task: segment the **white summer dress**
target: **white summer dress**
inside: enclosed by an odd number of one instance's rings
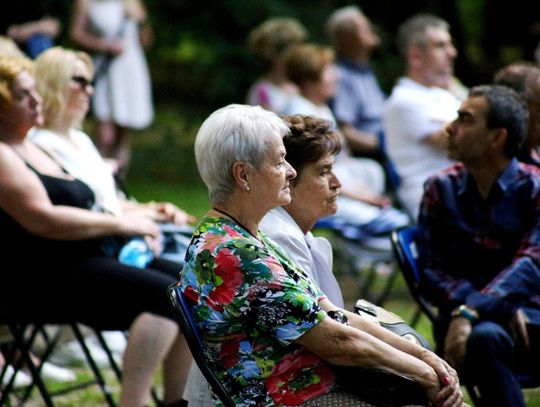
[[[96,76],[95,92],[92,101],[92,106],[95,116],[100,120],[104,121],[111,120],[120,126],[135,129],[141,129],[147,127],[153,119],[153,106],[151,88],[151,82],[147,62],[140,42],[138,23],[124,14],[124,0],[91,0],[89,10],[89,18],[91,26],[102,36],[110,40],[122,38],[124,42],[124,51],[107,63],[107,56],[97,53],[94,59]]]

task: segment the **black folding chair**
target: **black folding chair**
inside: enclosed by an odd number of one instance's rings
[[[428,317],[432,324],[435,323],[437,313],[433,306],[423,295],[419,287],[421,275],[418,265],[418,252],[417,243],[419,231],[417,226],[410,226],[405,228],[394,230],[391,234],[391,239],[392,249],[399,268],[400,269],[411,294],[418,305],[420,310]],[[415,327],[420,317],[420,311],[415,313],[410,324],[411,326]]]
[[[179,317],[180,325],[194,359],[197,365],[210,385],[212,389],[226,407],[234,407],[235,405],[231,398],[222,384],[215,375],[207,363],[205,357],[202,343],[190,310],[185,297],[181,289],[177,284],[173,284],[168,288],[169,297],[175,311]]]
[[[93,385],[98,385],[108,406],[115,407],[117,404],[110,389],[85,342],[84,337],[79,326],[75,323],[68,324],[82,349],[93,375],[92,380],[77,381],[54,391],[49,391],[40,374],[41,367],[53,350],[57,343],[57,338],[50,338],[41,323],[15,322],[5,315],[0,315],[0,320],[4,323],[13,339],[11,349],[6,355],[6,363],[0,374],[0,379],[4,375],[8,364],[13,366],[16,372],[20,369],[23,363],[27,366],[32,378],[32,383],[17,393],[13,387],[14,374],[5,386],[0,386],[0,406],[8,404],[10,396],[17,395],[18,404],[22,405],[29,400],[33,386],[37,387],[45,406],[52,407],[56,404],[52,401],[55,397]],[[31,352],[34,343],[38,335],[42,335],[46,341],[47,345],[44,353],[41,357],[41,362],[37,365],[32,361]],[[120,380],[120,370],[116,363],[110,350],[103,339],[99,330],[94,330],[108,357],[111,367]]]
[[[435,308],[427,299],[423,294],[420,288],[420,284],[422,276],[421,270],[418,264],[418,250],[419,230],[417,226],[411,226],[393,231],[391,237],[393,251],[401,271],[412,295],[422,311],[424,312],[434,326],[437,316]],[[540,376],[536,373],[524,371],[518,371],[516,374],[522,388],[531,388],[540,387]],[[476,406],[481,398],[477,389],[470,384],[464,383],[471,398]]]

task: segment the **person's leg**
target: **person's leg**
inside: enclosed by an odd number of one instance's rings
[[[465,359],[465,373],[467,382],[475,385],[479,390],[481,397],[480,407],[485,406],[516,407],[525,406],[524,398],[519,384],[512,370],[515,360],[514,343],[508,332],[501,326],[492,322],[482,322],[474,327],[468,341]]]
[[[113,149],[113,156],[117,159],[118,163],[119,170],[120,176],[125,177],[129,166],[131,155],[131,147],[132,135],[133,131],[131,129],[123,127],[117,125],[115,130],[116,136],[115,143]]]
[[[98,149],[103,157],[110,158],[114,158],[114,149],[117,142],[117,128],[113,121],[99,121],[97,124],[97,137],[96,144]]]
[[[171,356],[172,347],[178,335],[179,329],[175,323],[165,318],[146,313],[137,317],[130,328],[127,348],[125,352],[123,364],[122,385],[120,407],[140,407],[145,405],[150,394],[154,374],[163,359]],[[181,374],[187,375],[189,369],[189,365]],[[182,386],[182,393],[185,380],[177,385]],[[174,354],[181,359],[186,356]]]
[[[183,334],[178,334],[164,361],[163,368],[164,403],[171,403],[176,402],[183,398],[189,372],[191,364],[193,360],[189,348]]]
[[[72,258],[43,273],[31,276],[39,283],[31,286],[33,290],[31,294],[34,302],[43,306],[18,310],[21,315],[28,314],[38,320],[48,323],[59,323],[75,321],[101,329],[118,330],[131,329],[124,358],[122,389],[123,406],[143,406],[148,396],[154,373],[165,358],[179,357],[178,366],[183,365],[186,355],[178,355],[180,347],[175,344],[179,331],[176,317],[167,294],[167,288],[178,280],[178,272],[180,268],[177,264],[160,259],[152,263],[152,268],[140,269],[122,264],[117,259],[100,256]],[[183,371],[178,372],[178,377],[186,377],[189,370],[189,362]],[[175,384],[183,390],[185,382]]]

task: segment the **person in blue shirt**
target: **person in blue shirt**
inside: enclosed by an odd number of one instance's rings
[[[370,61],[372,52],[379,47],[381,41],[370,21],[358,6],[348,6],[336,10],[329,18],[326,24],[327,35],[336,53],[336,64],[339,74],[339,79],[337,89],[330,106],[343,133],[351,149],[355,155],[373,158],[383,164],[387,175],[387,185],[396,187],[399,182],[399,178],[393,165],[387,157],[382,119],[386,96],[381,89]]]
[[[460,162],[426,180],[419,219],[421,233],[420,263],[424,272],[423,280],[424,292],[439,309],[440,313],[435,329],[437,343],[446,360],[479,390],[483,406],[526,406],[515,372],[517,368],[540,369],[531,362],[531,346],[539,346],[529,341],[527,324],[540,324],[540,174],[536,168],[519,162],[515,157],[526,134],[528,117],[527,106],[514,90],[499,85],[473,87],[458,111],[458,117],[446,128],[449,158]]]

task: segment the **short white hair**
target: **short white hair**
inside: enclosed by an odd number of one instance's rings
[[[235,162],[240,161],[252,166],[256,169],[260,169],[266,155],[269,141],[272,135],[277,135],[282,138],[289,133],[289,127],[283,120],[274,113],[257,106],[231,104],[215,111],[204,121],[199,130],[195,142],[195,154],[198,170],[209,191],[210,201],[214,203],[222,202],[234,191],[234,180],[232,174],[232,167]]]

